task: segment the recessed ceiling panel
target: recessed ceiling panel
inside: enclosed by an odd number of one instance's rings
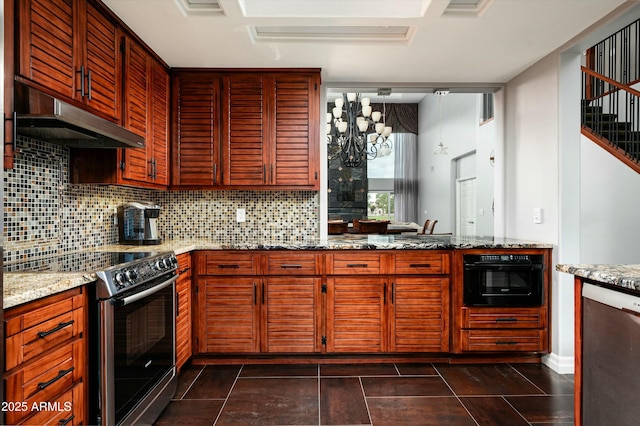
[[[181,12],[185,16],[210,15],[223,15],[224,12],[218,0],[175,0],[175,2]]]
[[[344,18],[414,18],[423,17],[426,10],[432,0],[238,0],[245,17],[321,17]]]

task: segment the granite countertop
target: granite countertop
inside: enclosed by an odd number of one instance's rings
[[[389,249],[408,250],[412,249],[427,250],[441,250],[483,248],[491,249],[534,248],[552,248],[551,244],[502,238],[476,236],[472,237],[463,237],[448,235],[368,235],[347,234],[297,242],[285,242],[260,240],[225,243],[201,239],[191,239],[166,241],[159,245],[150,246],[124,245],[116,244],[101,247],[86,251],[107,252],[111,251],[126,252],[152,251],[156,252],[171,251],[180,254],[198,250],[362,250]],[[5,309],[93,282],[97,279],[93,272],[24,272],[3,272],[4,285],[3,304]]]
[[[624,265],[618,264],[578,264],[574,265],[558,264],[556,270],[574,275],[579,277],[636,291],[640,291],[640,264],[635,264]]]

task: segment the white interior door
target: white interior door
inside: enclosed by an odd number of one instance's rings
[[[477,196],[476,183],[476,177],[464,179],[457,179],[456,184],[456,235],[467,236],[476,235],[476,224],[477,220],[476,215],[476,200]]]

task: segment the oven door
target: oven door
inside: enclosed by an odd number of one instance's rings
[[[101,308],[102,329],[100,389],[101,415],[101,423],[107,425],[133,424],[146,409],[153,404],[159,393],[175,375],[175,281],[178,277],[173,275],[170,279],[164,278],[151,283],[134,293],[125,294],[100,302]]]
[[[466,306],[540,306],[543,302],[543,296],[542,292],[544,283],[543,264],[533,263],[518,264],[510,263],[474,263],[465,265],[464,287],[465,285],[464,302]]]

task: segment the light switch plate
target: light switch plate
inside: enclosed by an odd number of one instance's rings
[[[533,220],[534,224],[541,224],[542,222],[542,209],[539,207],[535,207],[537,208],[534,208]]]

